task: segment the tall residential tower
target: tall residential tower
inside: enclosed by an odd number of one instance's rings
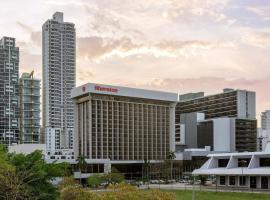
[[[20,78],[19,86],[20,113],[20,143],[39,143],[40,139],[40,85],[41,80],[34,78],[34,71],[30,72],[32,73],[23,73],[21,77]]]
[[[53,16],[53,18],[48,20],[43,24],[42,31],[42,43],[43,81],[42,85],[43,91],[43,98],[42,96],[43,103],[42,122],[44,133],[42,140],[48,140],[47,133],[60,130],[60,135],[59,148],[72,148],[72,139],[74,123],[74,107],[70,95],[71,89],[75,87],[75,67],[76,63],[75,60],[76,44],[75,28],[73,23],[64,22],[63,17],[63,13],[57,11]],[[54,142],[55,142],[55,138],[48,138]]]
[[[15,38],[3,37],[0,41],[0,142],[9,145],[13,143],[17,143],[19,134],[18,124],[18,79],[19,57],[19,48],[15,44]]]

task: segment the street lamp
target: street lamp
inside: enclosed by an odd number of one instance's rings
[[[192,196],[192,200],[195,200],[195,176],[193,174],[193,187]]]
[[[246,165],[247,161],[245,160],[239,160],[241,161],[237,161],[241,164],[241,170],[242,168],[241,172],[242,171],[241,181],[243,185],[243,168],[245,163]]]

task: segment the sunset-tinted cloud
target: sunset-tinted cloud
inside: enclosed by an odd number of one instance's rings
[[[56,11],[63,11],[65,20],[74,22],[76,26],[77,42],[77,85],[87,82],[95,82],[143,87],[164,90],[176,91],[182,93],[187,92],[204,91],[208,94],[218,92],[227,87],[253,90],[257,92],[257,112],[270,108],[270,96],[267,87],[270,83],[270,59],[269,55],[270,47],[270,2],[261,0],[151,0],[45,0],[13,0],[2,2],[0,9],[0,29],[3,35],[16,37],[21,50],[20,61],[20,72],[28,71],[35,69],[37,75],[41,78],[41,26]],[[27,10],[22,10],[27,3]]]

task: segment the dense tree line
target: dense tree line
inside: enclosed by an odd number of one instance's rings
[[[23,200],[27,199],[32,200],[53,200],[58,198],[58,191],[56,187],[52,183],[55,177],[61,177],[69,175],[69,165],[64,163],[60,164],[48,164],[44,161],[43,156],[41,151],[36,151],[30,154],[26,155],[22,154],[8,153],[4,147],[5,146],[0,146],[0,199],[9,200]]]

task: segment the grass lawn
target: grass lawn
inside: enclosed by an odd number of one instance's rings
[[[227,192],[202,192],[196,191],[195,196],[196,198],[194,199],[199,200],[270,200],[270,194],[263,194],[247,193],[233,192],[235,193]],[[192,191],[187,191],[177,190],[179,191],[175,191],[175,192],[177,196],[177,200],[191,200],[192,198]]]

